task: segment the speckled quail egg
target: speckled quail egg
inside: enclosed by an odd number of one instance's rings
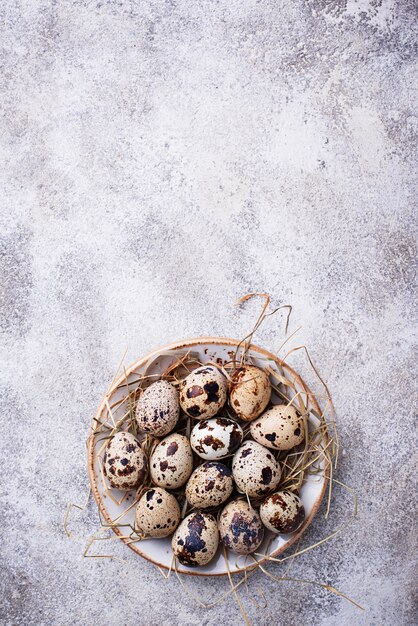
[[[268,374],[263,370],[255,366],[248,365],[239,368],[233,373],[230,385],[230,404],[233,409],[239,418],[246,421],[251,421],[257,418],[265,409],[271,397],[271,386]]]
[[[287,534],[296,531],[301,525],[305,516],[305,512],[303,504],[300,498],[294,493],[287,491],[281,491],[268,496],[265,501],[261,504],[260,510],[260,514],[263,524],[270,530],[275,533],[280,533]]]
[[[152,482],[161,487],[171,489],[176,489],[184,485],[190,476],[193,470],[193,456],[188,437],[175,433],[169,435],[165,438],[157,445],[152,454],[150,460],[150,471]]]
[[[255,497],[273,491],[277,486],[280,480],[281,475],[281,471],[278,463],[270,451],[258,443],[253,441],[245,441],[233,457],[232,468],[233,475],[237,488],[240,493],[246,493],[251,497]]]
[[[214,556],[217,550],[219,541],[219,533],[217,523],[215,517],[211,514],[200,512],[195,512],[186,517],[182,522],[173,536],[172,541],[172,549],[181,564],[188,566],[199,566],[206,565]]]
[[[135,516],[136,528],[139,532],[151,537],[159,538],[171,535],[178,525],[180,521],[180,507],[175,497],[163,489],[159,488],[151,488],[144,493],[137,506]]]
[[[304,439],[304,424],[302,419],[298,416],[294,407],[290,405],[276,405],[267,411],[255,421],[251,425],[251,434],[254,440],[267,447],[278,450],[288,450],[301,443]]]
[[[178,393],[175,387],[165,380],[158,380],[152,384],[143,392],[138,401],[136,411],[136,417],[140,430],[151,434],[155,436],[164,436],[174,429],[179,417],[179,404]]]
[[[208,460],[214,460],[221,459],[235,452],[241,443],[243,438],[243,432],[241,427],[237,423],[230,419],[218,417],[208,420],[200,420],[194,427],[191,433],[190,440],[191,445],[196,454],[202,458]]]
[[[187,484],[185,493],[188,501],[193,507],[200,508],[207,508],[220,505],[228,499],[233,490],[232,471],[223,464],[219,462],[206,462],[195,469]]]
[[[249,506],[248,502],[243,500],[235,500],[226,505],[221,514],[219,520],[219,528],[221,540],[226,547],[235,553],[244,555],[252,553],[259,547],[263,540],[264,534],[264,529],[259,515],[253,508]]]
[[[227,393],[227,381],[223,374],[214,366],[209,365],[200,367],[191,372],[182,382],[180,386],[180,404],[183,411],[192,417],[199,419],[211,418],[223,407],[226,401]]]
[[[103,459],[104,467],[104,471],[109,481],[111,487],[123,490],[129,490],[137,487],[143,482],[146,473],[147,461],[146,457],[137,439],[131,433],[122,431],[115,434],[109,441],[106,447]]]

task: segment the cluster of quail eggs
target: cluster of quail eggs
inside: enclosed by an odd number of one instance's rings
[[[287,451],[302,443],[305,437],[304,422],[292,405],[271,405],[272,390],[268,374],[262,369],[253,365],[244,365],[234,370],[229,381],[219,368],[209,363],[194,370],[177,387],[165,380],[157,380],[143,391],[135,408],[138,430],[155,438],[156,445],[152,448],[148,458],[140,441],[129,432],[118,432],[109,440],[104,455],[104,470],[111,487],[123,490],[144,488],[135,512],[135,528],[139,535],[157,538],[172,536],[172,549],[179,562],[186,566],[200,566],[208,564],[217,551],[220,542],[235,554],[246,555],[257,550],[263,540],[265,531],[287,534],[296,531],[304,521],[305,513],[301,498],[291,491],[280,490],[281,468],[277,458],[278,451]],[[194,424],[189,437],[175,430],[180,417],[185,415],[192,419]],[[182,520],[179,502],[185,495],[191,512]],[[222,411],[228,401],[233,418],[223,416]]]

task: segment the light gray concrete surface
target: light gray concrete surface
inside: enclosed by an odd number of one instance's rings
[[[414,338],[414,268],[416,252],[417,73],[417,16],[413,0],[262,0],[70,1],[5,0],[1,5],[1,297],[1,456],[3,463],[1,494],[1,623],[11,625],[237,625],[243,620],[232,597],[209,609],[199,608],[174,578],[166,582],[158,571],[117,542],[97,548],[127,561],[82,559],[85,540],[68,541],[63,532],[63,518],[68,501],[82,502],[87,488],[85,441],[91,417],[126,347],[126,362],[174,339],[207,334],[241,337],[251,327],[258,308],[252,303],[240,312],[233,302],[248,291],[268,291],[276,304],[291,302],[295,306],[290,330],[303,326],[292,345],[307,344],[334,397],[339,423],[341,455],[337,478],[357,490],[360,514],[339,538],[296,560],[289,575],[331,584],[366,607],[364,612],[325,591],[305,584],[275,583],[259,573],[254,580],[251,593],[264,592],[268,608],[257,608],[243,589],[240,596],[252,624],[290,626],[411,625],[417,622],[414,612],[414,405],[416,400]],[[351,497],[335,488],[331,519],[325,523],[323,510],[304,537],[302,548],[323,537],[350,517]],[[189,590],[205,601],[216,601],[229,588],[226,579],[189,580]],[[260,331],[257,343],[274,350],[283,338],[283,319],[277,317]],[[84,538],[96,528],[97,518],[92,504],[86,513],[72,515],[72,530]],[[289,360],[319,389],[301,353]],[[277,575],[284,571],[279,565],[269,570]]]

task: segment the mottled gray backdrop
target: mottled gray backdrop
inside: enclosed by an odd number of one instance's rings
[[[340,537],[295,561],[288,575],[333,585],[365,607],[364,612],[326,591],[306,584],[276,583],[259,573],[241,598],[252,624],[287,626],[413,625],[414,616],[414,403],[416,399],[414,339],[414,267],[416,254],[417,74],[417,16],[415,0],[84,0],[6,0],[1,3],[1,335],[1,570],[1,622],[8,625],[237,625],[243,622],[233,597],[209,609],[199,608],[175,579],[164,581],[159,571],[117,542],[97,546],[98,552],[118,555],[127,562],[82,558],[86,538],[97,526],[94,505],[84,514],[73,512],[70,528],[82,538],[70,542],[63,533],[63,518],[68,501],[82,502],[87,488],[85,442],[90,419],[126,347],[126,362],[172,340],[207,334],[241,337],[251,327],[258,310],[254,302],[240,310],[232,304],[248,291],[268,291],[275,304],[293,303],[291,330],[302,327],[291,345],[307,344],[334,397],[339,422],[341,454],[337,477],[355,489],[359,498],[359,517]],[[326,523],[323,510],[302,541],[303,548],[334,530],[352,513],[352,498],[336,485],[331,519]],[[189,580],[189,591],[207,602],[218,600],[229,584],[225,579]],[[283,337],[283,317],[271,318],[256,338],[261,345],[276,351]],[[319,389],[301,352],[289,359]],[[285,570],[279,565],[268,570],[277,576]]]

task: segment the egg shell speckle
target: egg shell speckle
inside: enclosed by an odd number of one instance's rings
[[[219,462],[207,462],[197,467],[187,483],[186,492],[187,499],[192,506],[199,508],[208,508],[214,506],[218,506],[227,500],[233,491],[232,471],[223,464]]]
[[[269,448],[279,450],[288,450],[299,444],[303,441],[305,436],[303,420],[298,416],[295,408],[290,405],[276,405],[267,411],[255,421],[251,425],[251,434],[254,440],[263,445]]]
[[[272,390],[268,374],[263,370],[255,366],[247,365],[236,370],[232,376],[230,387],[230,404],[233,409],[239,418],[246,421],[251,421],[257,418],[265,409],[270,399]]]
[[[136,412],[136,417],[140,430],[158,436],[164,436],[173,430],[179,418],[179,404],[178,393],[174,386],[167,381],[163,380],[158,380],[149,386],[142,394],[138,401]]]
[[[138,487],[143,481],[145,477],[147,464],[146,456],[141,447],[137,439],[130,433],[121,431],[117,433],[109,440],[103,457],[104,471],[111,487],[123,490],[129,490]]]
[[[215,418],[208,420],[200,420],[194,427],[191,433],[190,440],[191,445],[196,454],[200,457],[207,460],[214,460],[221,459],[235,452],[242,442],[243,436],[243,432],[241,426],[232,420],[225,418]]]
[[[175,497],[163,489],[158,487],[147,490],[143,495],[137,506],[135,515],[136,529],[148,536],[158,538],[170,536],[178,525],[180,521],[180,507]]]
[[[212,417],[224,406],[227,396],[227,381],[223,374],[214,366],[202,366],[190,373],[182,382],[180,389],[180,403],[182,410],[190,416],[199,419],[207,419]]]
[[[305,512],[303,504],[300,498],[294,493],[287,491],[281,491],[268,496],[260,506],[260,514],[263,524],[270,530],[275,533],[280,533],[287,534],[296,531],[301,525],[305,517]]]
[[[174,554],[178,559],[180,563],[186,566],[201,566],[210,562],[214,556],[217,550],[219,542],[219,533],[217,523],[215,517],[211,514],[200,512],[195,512],[186,517],[182,522],[178,528],[172,539],[172,549]]]
[[[175,433],[169,435],[165,438],[157,445],[152,454],[150,460],[150,473],[153,483],[163,488],[170,489],[177,489],[186,483],[190,476],[193,470],[193,456],[189,440],[186,436]]]
[[[253,441],[245,441],[233,457],[232,468],[233,476],[237,488],[240,493],[246,493],[251,497],[265,494],[275,489],[280,481],[281,473],[280,467],[276,460],[270,451],[258,443]]]
[[[219,528],[221,540],[227,548],[236,553],[245,555],[255,551],[259,547],[263,540],[264,536],[264,529],[259,515],[246,501],[240,500],[236,500],[226,505],[221,514],[219,520]]]

